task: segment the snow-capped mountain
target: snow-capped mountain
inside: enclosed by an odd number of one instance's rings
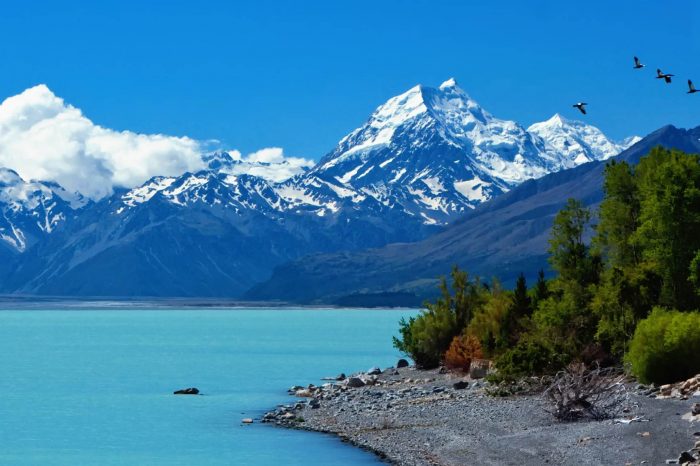
[[[548,151],[559,156],[562,164],[560,168],[571,168],[578,165],[596,160],[604,160],[618,154],[642,139],[634,135],[619,143],[615,142],[608,138],[597,128],[579,121],[566,119],[559,114],[556,114],[549,120],[531,125],[528,129],[529,132],[540,137],[546,142]]]
[[[533,126],[530,132],[515,122],[498,119],[485,110],[459,87],[453,78],[436,88],[417,86],[379,106],[366,123],[343,138],[335,149],[323,158],[305,177],[313,177],[358,196],[370,197],[397,206],[414,215],[422,216],[426,223],[446,224],[457,215],[527,180],[589,161],[616,155],[625,147],[611,143],[594,127],[556,117],[559,127],[550,121]],[[576,151],[556,138],[554,129],[576,135],[580,150]]]
[[[14,252],[19,253],[23,252],[44,236],[53,232],[59,225],[63,223],[74,209],[81,207],[86,203],[81,195],[71,195],[58,185],[50,182],[25,181],[13,170],[0,168],[0,243]]]
[[[237,296],[290,261],[309,254],[344,251],[421,240],[451,222],[461,214],[531,178],[617,154],[626,144],[615,144],[591,126],[557,117],[526,129],[512,121],[498,119],[481,107],[450,79],[437,88],[417,86],[379,106],[366,123],[341,139],[336,148],[309,169],[308,160],[284,158],[280,149],[268,149],[243,158],[239,153],[219,152],[202,156],[202,169],[175,176],[155,176],[139,186],[119,190],[95,203],[70,195],[55,183],[26,182],[11,170],[0,170],[0,241],[15,258],[2,277],[4,259],[0,258],[0,291],[34,294],[118,296]]]

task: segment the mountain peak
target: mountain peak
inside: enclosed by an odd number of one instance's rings
[[[545,122],[547,124],[558,125],[562,126],[571,122],[559,113],[555,113],[552,117]]]
[[[452,77],[442,83],[439,87],[440,90],[444,90],[450,88],[454,88],[458,87],[457,80],[456,82],[455,78]]]

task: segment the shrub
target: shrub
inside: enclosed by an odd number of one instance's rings
[[[512,305],[513,301],[511,294],[503,290],[498,281],[494,280],[493,285],[490,291],[487,295],[483,304],[475,313],[469,325],[467,332],[478,340],[484,353],[490,357],[497,353],[498,350],[506,346],[507,338],[504,338],[505,322],[508,316],[509,309]]]
[[[458,334],[461,330],[457,324],[454,314],[445,308],[438,308],[425,311],[416,317],[412,317],[407,321],[403,319],[400,322],[400,329],[401,339],[394,338],[394,346],[401,351],[411,357],[419,368],[431,368],[436,367],[440,364],[442,356],[449,346],[455,334]]]
[[[492,379],[495,381],[512,381],[512,380],[533,375],[553,374],[570,362],[568,356],[558,352],[550,345],[533,337],[525,337],[520,340],[516,346],[506,351],[496,359],[495,365],[498,370],[497,375]]]
[[[454,337],[444,357],[444,361],[446,366],[452,369],[459,369],[464,371],[468,371],[472,360],[482,358],[483,356],[481,345],[476,337],[472,335],[462,335]]]
[[[670,383],[688,378],[700,372],[700,312],[684,312],[655,308],[647,318],[639,322],[630,345],[630,350],[626,358],[631,367],[632,373],[644,383],[652,382],[657,384]]]

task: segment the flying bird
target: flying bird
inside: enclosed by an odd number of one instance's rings
[[[588,104],[584,102],[580,102],[575,104],[574,103],[573,107],[578,108],[581,112],[581,113],[585,115],[587,113],[585,107]]]
[[[646,66],[646,65],[640,63],[640,62],[637,56],[634,56],[634,69],[640,69]]]
[[[671,77],[675,75],[672,74],[664,73],[659,69],[657,69],[657,75],[656,79],[664,79],[666,83],[671,83],[672,81]]]
[[[686,93],[691,94],[698,92],[693,83],[692,80],[689,79],[688,82],[689,91]]]

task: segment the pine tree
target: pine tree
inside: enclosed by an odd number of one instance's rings
[[[532,308],[536,309],[541,301],[543,301],[549,297],[549,291],[547,283],[545,279],[545,274],[543,269],[540,269],[538,273],[538,279],[533,291]]]

